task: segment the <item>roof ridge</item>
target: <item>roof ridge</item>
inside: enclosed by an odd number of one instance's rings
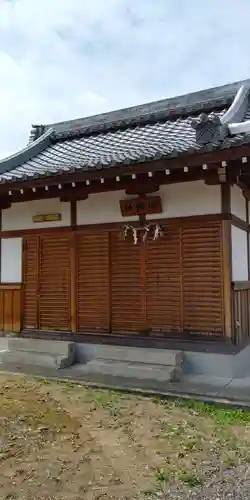
[[[41,136],[45,131],[52,127],[55,131],[56,136],[62,138],[74,135],[74,131],[101,132],[111,129],[138,125],[155,122],[162,119],[174,119],[203,111],[213,110],[230,104],[239,88],[243,85],[250,84],[250,79],[243,80],[224,85],[201,90],[187,94],[172,97],[139,105],[98,114],[76,119],[52,123],[45,125],[32,125],[30,138]]]

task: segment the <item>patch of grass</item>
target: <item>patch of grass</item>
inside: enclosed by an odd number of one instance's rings
[[[238,409],[240,410],[221,408],[212,404],[208,404],[195,400],[189,401],[180,401],[180,406],[187,408],[193,413],[197,415],[203,415],[208,416],[214,420],[218,425],[233,424],[250,423],[250,413],[243,410]]]
[[[51,381],[43,377],[41,378],[39,377],[38,379],[38,377],[34,380],[36,380],[42,384],[47,385],[48,385],[52,382]]]
[[[169,401],[159,397],[153,398],[153,402],[158,405],[161,405],[168,409],[181,408],[189,410],[190,414],[197,415],[203,415],[212,419],[216,424],[223,425],[228,424],[237,425],[243,423],[243,424],[250,423],[250,412],[243,409],[232,409],[224,408],[217,406],[213,404],[206,403],[196,400],[179,400]]]
[[[228,468],[232,468],[237,466],[238,462],[238,458],[236,454],[233,454],[227,453],[223,461],[224,465]]]
[[[152,499],[154,498],[158,498],[157,494],[160,492],[162,492],[162,488],[158,486],[154,486],[156,487],[150,487],[141,491],[140,494],[141,495],[146,499],[148,498]]]
[[[86,391],[86,398],[84,398],[99,407],[104,408],[113,408],[115,404],[119,404],[124,400],[129,398],[122,393],[117,392],[110,390],[104,390],[100,389],[100,390],[97,389],[95,390],[90,389]]]
[[[169,475],[168,471],[164,470],[164,468],[157,468],[155,472],[155,477],[158,482],[163,483],[163,482],[165,483],[169,481]]]
[[[64,385],[67,387],[72,388],[76,386],[77,385],[73,382],[66,380],[65,382],[64,380]]]
[[[195,474],[187,471],[183,471],[178,474],[178,479],[190,487],[196,487],[201,485],[202,483],[201,479]]]

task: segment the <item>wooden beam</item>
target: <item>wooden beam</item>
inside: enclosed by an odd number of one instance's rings
[[[231,187],[229,183],[223,183],[219,186],[221,186],[221,212],[224,213],[231,213]]]
[[[12,204],[12,200],[9,198],[8,198],[4,197],[6,198],[1,198],[0,201],[0,210],[2,210],[10,208]]]
[[[245,189],[247,188],[243,189],[243,195],[245,198],[248,203],[250,200],[250,189]]]
[[[223,161],[231,162],[250,156],[250,145],[243,145],[238,147],[225,149],[217,151],[200,154],[188,155],[181,155],[176,158],[165,160],[160,160],[142,163],[136,163],[102,169],[90,169],[85,172],[71,173],[67,173],[56,176],[54,175],[46,178],[42,177],[37,179],[13,182],[7,183],[0,185],[0,193],[6,192],[6,190],[14,190],[26,187],[36,187],[45,185],[50,186],[60,184],[76,182],[81,182],[85,180],[89,180],[100,179],[101,175],[105,179],[112,178],[116,176],[144,173],[159,171],[163,171],[166,169],[182,169],[186,166],[195,167],[204,164],[208,165],[217,164]]]
[[[245,221],[244,221],[236,216],[232,214],[230,218],[231,218],[232,224],[240,229],[241,229],[247,232],[250,232],[250,228],[249,224]]]
[[[136,182],[135,184],[131,183],[131,186],[126,187],[125,193],[128,195],[136,195],[149,194],[157,192],[159,189],[159,185],[158,185],[153,181],[144,181],[144,183],[140,183]],[[162,179],[167,182],[167,179]]]
[[[232,329],[235,325],[232,325],[232,313],[231,309],[232,301],[232,290],[231,286],[232,280],[232,272],[231,239],[231,222],[224,220],[222,223],[222,267],[223,289],[223,298],[224,320],[224,325],[225,337],[232,339]]]
[[[191,182],[202,180],[210,184],[214,184],[215,176],[217,175],[216,170],[212,169],[205,171],[196,167],[187,172],[176,170],[168,175],[164,172],[155,172],[152,179],[149,179],[147,174],[140,174],[134,179],[130,176],[121,177],[119,182],[114,178],[105,180],[103,184],[98,180],[93,180],[88,187],[85,182],[81,182],[74,187],[68,184],[64,185],[51,186],[46,190],[42,187],[37,188],[35,192],[30,188],[25,189],[23,195],[18,191],[13,191],[10,197],[10,201],[14,203],[26,201],[30,201],[39,199],[60,198],[60,201],[67,202],[87,199],[90,194],[95,194],[113,191],[122,190],[129,194],[135,194],[156,192],[161,185],[168,185],[176,183]]]
[[[70,211],[71,227],[74,228],[77,226],[77,201],[73,200],[75,201],[71,201],[70,206]]]
[[[121,229],[121,222],[115,222],[113,223],[87,224],[85,225],[77,225],[75,229],[71,228],[71,226],[63,226],[55,227],[37,228],[18,230],[0,231],[0,237],[4,238],[21,237],[33,234],[40,235],[54,233],[68,233],[74,231],[86,232],[88,233],[100,231],[116,231]],[[177,225],[184,224],[183,225],[192,223],[197,224],[208,222],[227,220],[231,221],[231,214],[223,214],[219,214],[201,215],[187,216],[171,218],[161,218],[152,220],[154,223],[165,224],[172,227]],[[132,223],[135,227],[139,227],[140,223],[136,221]],[[150,217],[148,217],[147,222],[151,223]]]

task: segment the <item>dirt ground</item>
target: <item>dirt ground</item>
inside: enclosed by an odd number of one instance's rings
[[[26,500],[47,499],[74,500],[121,499],[187,498],[188,494],[194,494],[213,481],[214,476],[242,467],[246,475],[250,461],[250,413],[221,409],[195,402],[190,403],[163,401],[108,391],[88,389],[68,383],[51,383],[46,380],[36,380],[30,377],[0,375],[0,500],[22,499]]]

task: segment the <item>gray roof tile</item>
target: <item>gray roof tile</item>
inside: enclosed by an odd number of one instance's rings
[[[234,137],[225,137],[224,141],[213,142],[205,145],[198,145],[196,138],[196,133],[191,124],[192,119],[197,117],[203,108],[218,116],[222,115],[231,103],[240,83],[223,87],[159,102],[88,118],[54,125],[52,127],[40,126],[38,132],[32,135],[37,138],[27,146],[24,150],[9,158],[0,162],[0,183],[13,182],[20,180],[57,175],[61,173],[109,168],[115,165],[136,163],[164,158],[169,158],[201,152],[232,147],[250,142],[250,137],[242,134]],[[250,106],[244,118],[250,118]]]

